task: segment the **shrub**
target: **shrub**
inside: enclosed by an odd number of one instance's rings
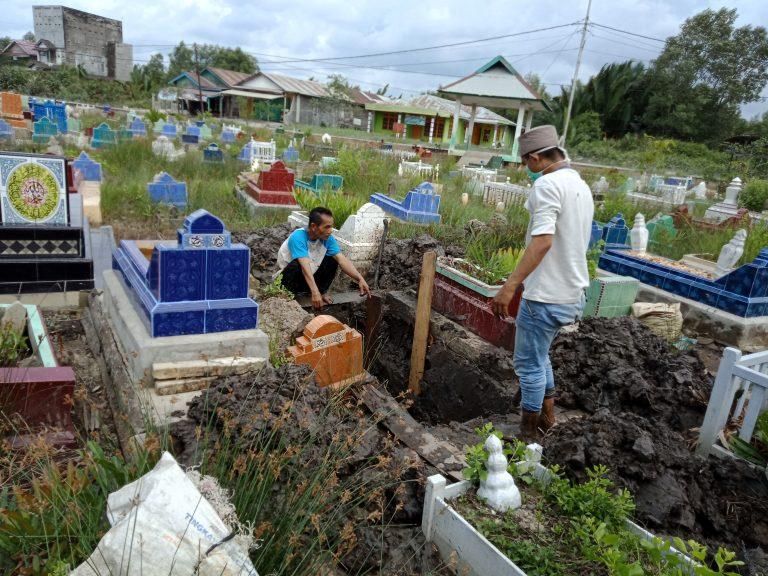
[[[740,195],[740,204],[749,210],[759,212],[765,209],[768,201],[768,180],[752,180],[747,183]]]

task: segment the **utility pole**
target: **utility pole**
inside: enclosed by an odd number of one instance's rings
[[[200,114],[204,113],[203,103],[203,99],[201,85],[201,80],[199,67],[198,50],[197,45],[198,44],[194,43],[194,54],[196,77],[197,77],[198,91],[200,107]],[[583,40],[582,43],[583,46]]]
[[[588,4],[587,11],[582,31],[581,40],[574,73],[572,80],[567,110],[563,132],[561,136],[561,145],[565,146],[570,120],[575,93],[575,89],[586,39],[586,35],[589,23],[589,19],[591,8],[592,0],[588,0]]]

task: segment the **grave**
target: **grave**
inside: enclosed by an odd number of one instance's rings
[[[505,209],[513,205],[523,206],[531,189],[515,184],[511,184],[508,178],[506,183],[492,182],[484,182],[482,190],[484,203],[495,206],[500,202],[503,204]]]
[[[373,194],[370,198],[371,203],[380,206],[386,213],[399,220],[410,223],[423,224],[439,223],[441,219],[439,212],[440,200],[440,195],[435,193],[432,183],[424,182],[407,193],[405,199],[399,202],[382,193]]]
[[[84,216],[92,226],[101,225],[102,221],[102,216],[100,206],[101,181],[97,180],[88,180],[83,173],[79,169],[75,169],[74,178],[74,184],[76,191],[80,196],[82,200],[82,208]]]
[[[236,134],[232,131],[227,129],[223,129],[221,135],[221,142],[224,144],[230,144],[234,143],[236,139]]]
[[[1,152],[0,157],[0,288],[0,293],[31,293],[85,290],[93,288],[93,269],[88,222],[82,218],[82,207],[76,194],[69,196],[67,192],[67,166],[64,158],[52,156]]]
[[[260,206],[281,206],[288,207],[297,205],[293,192],[295,180],[294,172],[287,169],[282,161],[277,161],[267,170],[260,171],[255,182],[252,175],[246,176],[245,193]]]
[[[288,348],[287,353],[296,364],[305,364],[313,369],[316,383],[321,387],[329,386],[333,388],[346,386],[363,380],[367,375],[363,367],[363,358],[362,335],[358,332],[329,315],[319,315],[308,323],[294,345]]]
[[[340,229],[334,229],[333,234],[345,256],[351,260],[360,271],[364,272],[371,269],[378,253],[381,239],[384,229],[384,221],[387,215],[380,207],[370,203],[366,203],[354,214],[348,217]],[[307,227],[309,223],[307,212],[293,211],[287,220],[293,227]]]
[[[186,208],[188,201],[187,187],[185,182],[178,182],[166,172],[160,172],[154,176],[153,180],[147,185],[148,194],[152,202],[172,205],[177,208]]]
[[[495,169],[490,169],[479,167],[463,166],[460,171],[461,175],[465,178],[481,182],[495,182],[499,172]]]
[[[72,167],[81,172],[83,180],[101,182],[102,180],[102,171],[101,164],[91,159],[85,151],[81,151],[80,155],[75,160],[71,162]]]
[[[15,138],[14,129],[9,123],[4,120],[0,120],[0,140],[5,141],[12,142]]]
[[[649,233],[649,248],[653,249],[663,244],[665,245],[677,236],[677,230],[674,224],[674,220],[672,216],[659,213],[653,218],[646,223],[646,227]]]
[[[238,155],[238,159],[251,165],[255,159],[262,163],[271,163],[275,162],[276,146],[274,141],[266,142],[256,141],[252,138],[243,148]]]
[[[738,198],[742,190],[742,182],[740,178],[735,177],[726,188],[724,200],[709,207],[705,213],[705,219],[718,223],[727,220],[738,217],[739,213]]]
[[[204,162],[213,163],[220,163],[224,161],[223,152],[216,143],[210,143],[203,151]]]
[[[147,136],[147,132],[145,123],[138,117],[134,117],[130,122],[128,128],[133,138],[145,137]]]
[[[343,186],[343,177],[339,175],[323,174],[314,174],[311,180],[308,182],[298,179],[295,180],[295,188],[305,190],[318,194],[324,191],[336,192]]]
[[[33,142],[40,144],[47,144],[50,138],[58,136],[58,128],[56,124],[45,116],[43,118],[33,123]]]
[[[197,145],[200,141],[200,128],[195,125],[188,125],[186,131],[182,136],[182,142],[186,144]]]
[[[153,132],[156,134],[162,134],[164,125],[165,125],[165,120],[161,119],[158,119],[153,125]]]
[[[167,122],[164,122],[161,129],[161,134],[166,137],[172,140],[177,137],[177,128],[175,124]]]
[[[199,132],[199,136],[200,140],[206,141],[210,141],[212,138],[212,130],[208,125],[203,122],[198,124]]]
[[[610,220],[602,229],[602,239],[606,244],[606,248],[614,245],[624,247],[627,243],[627,238],[629,233],[629,229],[627,226],[622,214],[620,212]]]
[[[21,95],[9,92],[0,92],[0,117],[4,120],[11,126],[15,128],[27,128],[27,123],[24,117],[22,99]]]
[[[288,146],[283,153],[283,161],[287,163],[296,163],[299,159],[299,153],[297,149],[292,146]]]
[[[45,153],[46,154],[57,156],[62,156],[65,154],[63,149],[55,137],[51,136],[48,141]]]
[[[81,121],[76,118],[69,117],[67,121],[67,134],[78,134],[81,130]]]
[[[122,241],[113,254],[113,269],[104,272],[104,294],[95,298],[114,336],[132,383],[152,383],[155,378],[167,379],[169,367],[189,372],[183,363],[228,359],[235,364],[237,358],[269,358],[268,337],[258,328],[258,304],[247,296],[251,252],[246,245],[231,243],[231,236],[219,219],[204,210],[198,210],[187,217],[175,241]],[[148,390],[153,402],[158,401],[159,390]],[[165,396],[165,409],[174,401],[173,396]],[[120,394],[135,394],[135,387]],[[180,365],[168,367],[168,362]],[[159,370],[161,362],[166,368]]]
[[[704,230],[719,230],[747,226],[748,228],[751,219],[749,210],[745,208],[737,208],[731,217],[724,213],[720,213],[720,217],[712,219],[704,218],[697,218],[692,216],[687,205],[684,204],[677,207],[671,216],[677,229],[684,229],[689,227],[693,227]]]
[[[152,144],[152,148],[153,154],[172,162],[181,157],[184,156],[185,152],[183,148],[177,150],[172,140],[165,136],[162,135],[157,137],[155,141]]]
[[[117,145],[117,135],[107,123],[102,123],[94,129],[91,144],[92,148],[101,148],[113,146]]]
[[[331,168],[335,166],[338,162],[338,158],[331,156],[322,156],[319,164],[321,168]]]
[[[413,162],[402,160],[398,167],[398,176],[409,176],[428,177],[432,176],[434,170],[439,170],[439,164],[436,168],[429,164],[420,162],[422,161]]]
[[[67,123],[67,118],[66,107],[64,103],[57,103],[50,100],[42,102],[35,101],[31,103],[31,107],[33,115],[36,121],[47,118],[57,125],[58,131],[63,134],[68,132]]]

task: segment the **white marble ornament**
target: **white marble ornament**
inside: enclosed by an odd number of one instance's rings
[[[644,215],[638,212],[635,216],[633,227],[630,232],[630,242],[632,250],[642,253],[646,253],[649,237],[649,233],[646,224]]]
[[[493,509],[500,512],[519,508],[522,503],[521,496],[512,476],[507,470],[507,459],[503,452],[501,440],[492,433],[485,442],[485,447],[489,454],[486,466],[488,472],[485,481],[481,480],[479,489],[477,493],[478,497],[484,500]]]
[[[462,205],[464,206],[468,205],[469,201],[469,194],[465,192],[466,193],[462,193],[461,200]]]
[[[720,277],[730,272],[736,265],[743,254],[744,250],[744,246],[747,236],[746,230],[740,228],[736,233],[731,241],[722,248],[717,261],[716,268],[716,275]]]

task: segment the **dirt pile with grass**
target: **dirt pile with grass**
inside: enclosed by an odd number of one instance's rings
[[[589,415],[558,424],[544,440],[545,454],[550,463],[559,464],[569,476],[584,481],[587,468],[600,464],[608,466],[617,484],[631,490],[637,505],[636,518],[653,532],[697,539],[711,547],[726,546],[743,556],[745,549],[755,548],[768,542],[768,484],[763,474],[740,461],[698,457],[691,451],[696,435],[691,429],[702,423],[712,379],[694,353],[679,353],[632,318],[598,319],[583,322],[578,332],[560,335],[550,353],[562,406],[585,410]]]
[[[380,288],[386,290],[400,290],[417,284],[422,264],[423,254],[428,251],[435,251],[438,256],[446,256],[461,257],[464,253],[463,247],[455,246],[443,247],[437,240],[426,233],[413,238],[405,239],[388,239],[383,252],[380,271]]]
[[[300,553],[304,541],[340,537],[344,540],[338,551],[341,566],[350,574],[382,569],[382,573],[413,573],[417,568],[415,561],[420,555],[413,553],[424,544],[419,528],[423,501],[423,488],[417,480],[428,474],[417,454],[408,448],[397,445],[353,399],[330,395],[328,391],[317,387],[308,367],[290,364],[276,369],[267,367],[259,373],[222,379],[191,403],[188,418],[174,425],[173,434],[181,449],[179,461],[186,465],[199,463],[204,442],[244,453],[244,459],[255,444],[270,463],[268,469],[278,475],[269,499],[268,510],[259,511],[266,519],[243,517],[243,521],[276,523],[287,508],[283,503],[314,484],[316,492],[301,507],[317,511],[304,528],[290,528],[302,532],[285,535],[295,540],[287,549]],[[264,455],[264,438],[271,438],[270,451]],[[238,491],[236,487],[234,502],[238,504]],[[235,469],[241,459],[235,455]],[[317,528],[322,525],[322,536]]]
[[[251,249],[251,274],[262,284],[268,284],[272,282],[272,276],[277,270],[277,254],[280,247],[290,234],[293,228],[288,222],[277,225],[258,229],[248,233],[234,233],[235,240],[246,245]]]

